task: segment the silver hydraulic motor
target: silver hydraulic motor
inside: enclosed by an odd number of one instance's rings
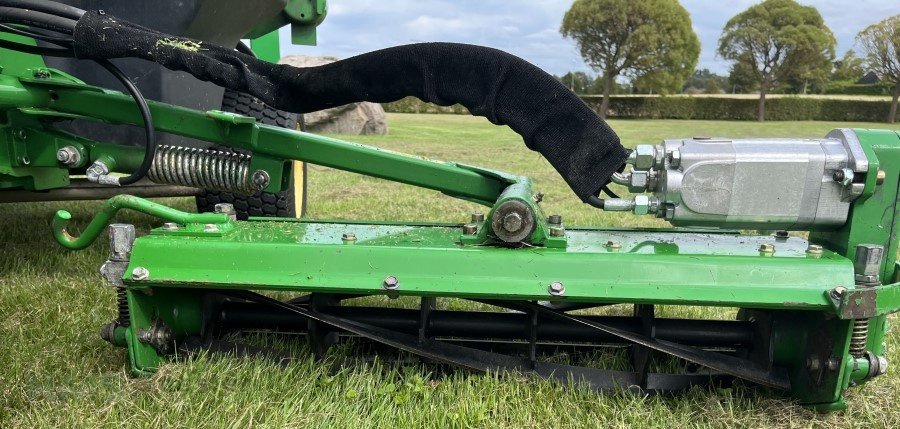
[[[605,201],[604,209],[655,215],[677,226],[692,226],[755,229],[816,230],[837,228],[846,222],[851,202],[861,195],[869,164],[856,135],[851,129],[835,129],[823,139],[730,139],[697,137],[690,139],[667,140],[659,145],[638,145],[628,160],[632,168],[630,172],[614,175],[613,182],[628,187],[632,193],[653,193],[637,195],[631,199],[610,199]]]

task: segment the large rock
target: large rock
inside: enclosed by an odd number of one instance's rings
[[[314,133],[356,135],[380,135],[387,134],[388,130],[385,112],[380,104],[367,102],[360,102],[310,113],[304,115],[305,130]],[[281,58],[281,63],[297,67],[312,67],[335,62],[338,58],[327,56],[312,56],[297,55]]]

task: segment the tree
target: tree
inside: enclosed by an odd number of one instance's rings
[[[862,58],[857,57],[855,51],[851,49],[846,52],[841,59],[834,62],[834,69],[831,75],[831,81],[850,81],[855,82],[863,76],[865,75],[866,71],[864,67],[864,62]]]
[[[892,101],[888,118],[888,122],[892,123],[896,121],[898,106],[898,98],[900,98],[900,15],[896,15],[864,29],[856,38],[865,53],[865,63],[868,68],[876,73],[882,81],[890,82],[894,84]]]
[[[695,70],[688,80],[685,83],[681,92],[692,93],[702,93],[713,94],[722,93],[727,84],[726,78],[712,72],[708,69]]]
[[[557,79],[571,90],[577,94],[587,94],[591,88],[594,80],[592,77],[583,72],[580,71],[576,72],[569,72]]]
[[[699,40],[693,30],[688,12],[675,0],[576,0],[564,17],[560,30],[563,36],[574,39],[586,63],[600,73],[603,84],[603,98],[599,114],[605,118],[609,103],[609,97],[617,76],[622,75],[643,79],[665,90],[678,89],[693,70],[698,60],[700,48]]]
[[[790,79],[813,80],[830,71],[836,42],[832,33],[826,26],[822,17],[814,7],[801,5],[792,0],[766,0],[747,9],[729,20],[719,41],[718,53],[723,58],[744,64],[755,76],[759,86],[758,120],[762,121],[765,117],[765,97],[768,92]]]

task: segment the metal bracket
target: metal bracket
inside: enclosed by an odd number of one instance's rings
[[[837,314],[840,319],[865,319],[900,311],[900,283],[874,287],[846,290],[839,294],[831,292],[826,292]]]

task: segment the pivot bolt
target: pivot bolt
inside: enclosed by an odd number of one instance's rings
[[[68,146],[61,148],[57,151],[56,156],[57,160],[64,165],[69,166],[73,166],[77,164],[81,161],[81,154],[75,147],[71,146]]]
[[[205,224],[204,227],[204,232],[211,233],[219,232],[219,228],[217,225],[213,224]]]
[[[809,244],[808,248],[807,248],[806,252],[811,255],[820,255],[822,254],[824,249],[822,245],[814,244]]]
[[[548,224],[553,225],[561,225],[562,223],[562,219],[561,215],[555,214],[549,216],[547,222],[548,220]]]
[[[842,286],[838,286],[831,290],[830,293],[831,298],[836,300],[840,300],[842,296],[846,293],[847,289],[846,288]]]
[[[551,226],[549,229],[549,233],[551,237],[561,237],[565,235],[565,230],[563,227],[559,226]]]
[[[548,293],[553,296],[561,296],[565,294],[565,288],[562,282],[554,281],[548,287]]]
[[[764,253],[771,254],[775,252],[775,248],[774,244],[768,243],[766,243],[759,246],[759,252]]]
[[[357,239],[355,233],[349,232],[347,233],[343,233],[341,239],[342,237],[342,241],[347,242],[355,242]]]
[[[132,280],[137,281],[145,281],[149,279],[150,273],[148,269],[144,267],[136,267],[132,272]]]
[[[512,233],[517,232],[521,230],[523,225],[523,218],[519,213],[515,212],[511,212],[504,217],[502,225],[505,230]]]
[[[384,279],[383,284],[384,289],[389,290],[395,290],[399,288],[399,280],[394,276],[389,276]]]
[[[485,221],[485,215],[482,213],[473,213],[471,216],[471,222],[474,223],[480,223]]]
[[[475,224],[464,224],[462,228],[462,233],[465,235],[475,235],[477,232],[477,225]]]

